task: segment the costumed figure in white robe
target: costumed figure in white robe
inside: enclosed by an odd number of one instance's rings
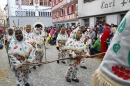
[[[24,41],[23,35],[21,30],[16,30],[15,33],[15,37],[16,37],[13,42],[12,40],[8,48],[8,53],[10,60],[11,69],[15,74],[17,86],[30,86],[28,82],[29,74],[29,65],[24,65],[22,64],[27,63],[30,61],[27,59],[31,59],[29,56],[32,49],[32,46]]]
[[[36,56],[35,55],[37,62],[42,62],[42,61],[44,54],[44,40],[42,36],[41,36],[39,31],[38,28],[34,28],[34,39],[36,43],[35,48],[36,46],[36,50],[35,54]],[[39,64],[38,66],[40,66]]]
[[[78,68],[76,67],[80,64],[80,60],[83,58],[88,56],[88,51],[87,53],[86,44],[85,46],[84,42],[81,41],[82,34],[82,30],[78,27],[76,29],[71,32],[70,36],[67,41],[65,46],[64,49],[69,49],[67,51],[69,55],[70,58],[72,58],[68,60],[69,66],[69,67],[66,74],[66,80],[67,82],[71,82],[71,80],[72,78],[72,81],[79,82],[79,79],[77,77],[77,72]]]
[[[60,32],[59,33],[57,37],[56,44],[56,45],[58,52],[58,59],[62,59],[65,58],[66,54],[66,51],[61,48],[64,47],[66,42],[68,38],[68,35],[65,28],[63,27],[62,27]],[[61,62],[65,64],[65,61],[64,60]],[[59,63],[59,61],[56,62]]]
[[[26,25],[26,27],[24,31],[23,30],[24,36],[24,38],[25,42],[29,40],[35,39],[34,38],[33,33],[31,27],[31,25]]]

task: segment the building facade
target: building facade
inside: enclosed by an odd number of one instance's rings
[[[57,26],[62,26],[69,27],[73,25],[76,25],[78,22],[78,18],[75,12],[77,11],[77,7],[76,9],[78,2],[78,0],[49,0],[51,1],[52,11],[52,20],[54,25]]]
[[[19,27],[23,27],[24,26],[27,24],[31,24],[31,25],[35,23],[39,17],[40,19],[40,21],[46,26],[51,26],[52,24],[52,20],[51,9],[51,5],[49,1],[50,0],[8,0],[8,18],[10,27],[14,26],[15,24],[17,27],[18,21],[19,19]]]
[[[91,26],[94,26],[96,23],[97,20],[99,23],[106,22],[110,24],[112,23],[118,25],[119,25],[119,24],[128,10],[130,10],[130,0],[78,0],[78,15],[79,21],[81,25],[87,24]]]

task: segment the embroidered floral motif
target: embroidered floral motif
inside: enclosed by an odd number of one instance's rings
[[[112,66],[112,70],[114,74],[120,78],[122,78],[124,80],[129,80],[130,78],[130,70],[128,70],[123,67],[116,66]]]

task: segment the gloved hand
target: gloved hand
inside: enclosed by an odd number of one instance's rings
[[[17,69],[21,67],[22,67],[22,63],[18,63],[20,64],[15,65],[15,69]]]
[[[25,61],[28,63],[32,63],[34,61],[30,60]]]
[[[90,58],[92,56],[88,54],[87,54],[86,58]]]
[[[59,47],[55,47],[57,48],[58,51],[59,49]]]

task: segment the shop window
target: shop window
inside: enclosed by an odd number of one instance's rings
[[[84,3],[89,2],[95,1],[93,0],[84,0]]]
[[[98,21],[98,24],[105,25],[103,24],[107,21],[105,21],[105,17],[97,17],[96,20],[97,18],[96,24]]]
[[[124,18],[125,14],[121,14],[120,17],[121,15],[121,22],[123,18]]]
[[[89,18],[85,19],[84,20],[84,24],[87,26],[89,26]]]
[[[71,26],[75,26],[77,24],[75,23],[71,23]]]

